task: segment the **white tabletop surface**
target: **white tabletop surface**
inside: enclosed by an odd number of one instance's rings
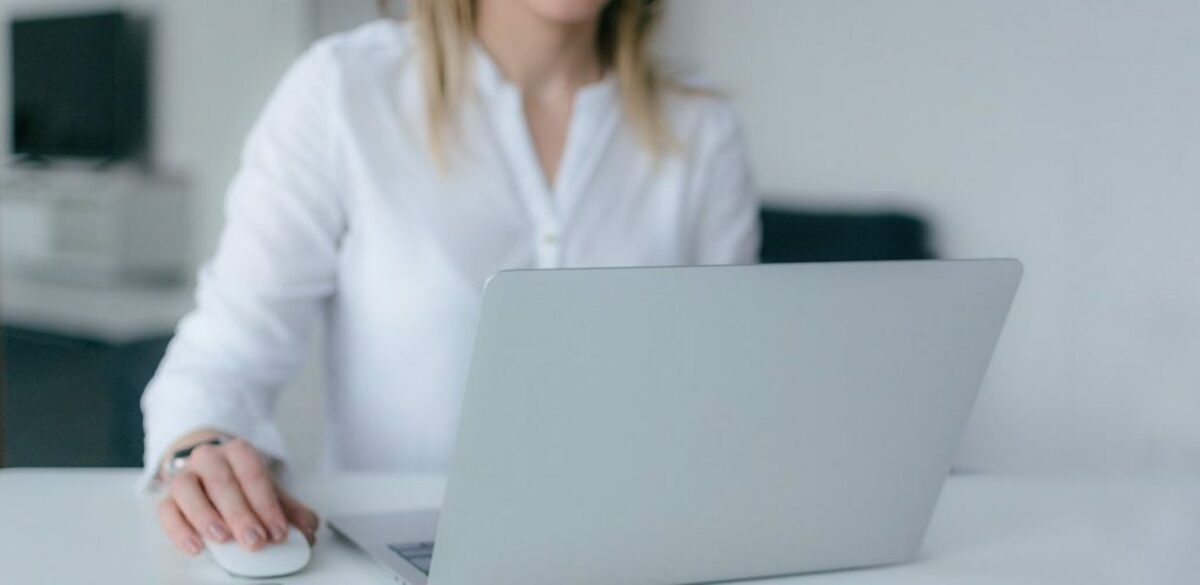
[[[756,582],[825,585],[974,585],[1065,583],[1070,584],[1200,584],[1200,475],[1137,477],[1026,477],[976,475],[952,477],[946,486],[918,561],[885,568],[836,572]],[[154,499],[133,492],[134,470],[0,470],[0,583],[112,584],[265,583],[230,577],[203,557],[192,559],[175,552],[159,532],[154,516]],[[445,481],[436,476],[357,474],[306,478],[295,482],[294,491],[323,514],[432,507],[439,504]],[[266,583],[393,583],[389,574],[323,527],[310,565],[303,573]]]

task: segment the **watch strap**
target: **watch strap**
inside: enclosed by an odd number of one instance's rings
[[[219,436],[194,443],[184,448],[175,451],[167,462],[164,475],[167,480],[172,478],[182,471],[194,450],[202,446],[219,446],[229,441],[230,437],[223,435]]]

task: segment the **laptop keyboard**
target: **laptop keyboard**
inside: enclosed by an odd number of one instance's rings
[[[423,543],[389,544],[387,547],[397,554],[424,574],[428,576],[432,558],[434,542],[421,542]]]

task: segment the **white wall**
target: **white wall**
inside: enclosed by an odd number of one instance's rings
[[[236,170],[244,137],[286,68],[308,43],[311,24],[311,8],[302,0],[184,0],[161,3],[159,24],[160,56],[166,67],[159,67],[160,132],[157,153],[163,167],[185,169],[193,178],[197,192],[195,260],[198,264],[210,256],[223,223],[223,194]]]
[[[313,0],[315,7],[316,36],[319,37],[350,29],[360,24],[376,18],[378,14],[378,2],[374,0]],[[403,13],[403,3],[394,0],[389,10],[394,14],[399,15]]]
[[[890,205],[925,211],[936,223],[938,248],[947,257],[1016,256],[1026,263],[1027,276],[959,456],[962,468],[1011,470],[1200,467],[1200,106],[1200,4],[1192,0],[1061,0],[1056,2],[971,0],[692,0],[671,3],[664,49],[731,92],[742,114],[760,186],[776,200],[816,206],[860,207]]]

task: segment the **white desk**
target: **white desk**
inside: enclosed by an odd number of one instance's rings
[[[946,486],[919,561],[892,567],[821,574],[758,582],[815,585],[913,585],[1086,584],[1200,584],[1200,475],[1182,477],[1100,478],[1083,479],[988,476],[956,476]],[[258,582],[229,577],[207,560],[187,558],[173,550],[157,529],[153,500],[133,493],[134,471],[0,470],[0,584],[52,583],[66,585],[224,583]],[[445,482],[440,477],[385,475],[315,477],[296,482],[295,492],[323,513],[431,507],[439,503]],[[302,574],[274,581],[299,584],[392,583],[389,575],[351,546],[322,528],[312,564]]]

